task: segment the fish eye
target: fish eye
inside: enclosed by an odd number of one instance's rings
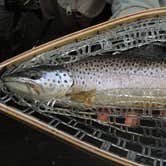
[[[34,73],[29,73],[29,78],[33,79],[34,80],[41,78],[41,73],[33,72]]]
[[[31,77],[30,75],[30,78],[35,80],[39,78],[40,77],[36,75],[32,75]]]

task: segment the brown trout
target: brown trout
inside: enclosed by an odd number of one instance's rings
[[[132,108],[151,108],[155,109],[166,108],[166,62],[161,60],[145,59],[122,56],[95,56],[73,63],[67,64],[60,66],[41,66],[32,68],[3,77],[3,81],[10,91],[17,95],[34,100],[48,101],[50,99],[54,99],[63,105],[70,102],[70,106],[78,107],[81,105],[87,107],[109,107],[114,106]]]

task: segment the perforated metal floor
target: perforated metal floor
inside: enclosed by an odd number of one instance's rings
[[[105,125],[94,121],[71,117],[70,116],[56,115],[47,116],[39,113],[29,108],[20,106],[14,103],[9,99],[5,100],[5,95],[1,94],[1,100],[0,102],[5,104],[9,106],[17,108],[17,110],[28,115],[38,119],[43,122],[49,125],[82,141],[92,145],[104,151],[118,155],[119,157],[123,157],[127,159],[141,164],[159,166],[166,166],[166,122],[164,119],[140,118],[140,123],[139,127],[133,128],[128,127],[124,125],[123,120],[124,122],[124,117],[119,117],[115,119],[120,123],[112,125]]]

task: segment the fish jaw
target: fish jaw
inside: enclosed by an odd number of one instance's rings
[[[3,82],[7,87],[10,91],[16,94],[24,97],[29,98],[37,96],[41,95],[40,94],[43,90],[41,86],[35,82],[30,79],[26,78],[10,76],[6,76],[3,79],[2,78]]]

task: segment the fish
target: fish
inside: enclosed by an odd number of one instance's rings
[[[13,93],[24,98],[40,101],[46,101],[53,99],[62,106],[69,105],[67,106],[79,108],[79,107],[92,108],[110,107],[113,106],[129,108],[164,109],[166,108],[166,61],[160,59],[146,58],[140,58],[132,56],[112,55],[93,56],[83,59],[83,60],[58,66],[52,65],[41,65],[3,76],[2,80],[5,86]]]

